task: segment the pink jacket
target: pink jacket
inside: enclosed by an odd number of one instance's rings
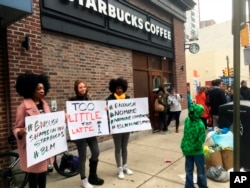
[[[43,161],[32,166],[28,168],[27,167],[26,144],[26,140],[25,136],[21,139],[18,138],[17,133],[19,132],[20,128],[24,128],[25,126],[25,117],[28,116],[36,115],[40,114],[40,113],[36,105],[32,99],[24,99],[21,104],[17,107],[16,117],[16,121],[14,126],[13,128],[13,132],[17,140],[18,152],[19,152],[20,160],[20,167],[23,171],[27,172],[36,173],[46,172],[47,170],[48,164],[48,160]],[[50,108],[46,101],[42,100],[44,112],[46,113],[50,113]],[[53,164],[54,160],[52,157],[50,160],[49,158],[50,164]]]

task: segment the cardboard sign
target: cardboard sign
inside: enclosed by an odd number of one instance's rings
[[[67,114],[67,118],[68,128],[71,140],[75,140],[78,139],[91,137],[96,136],[106,135],[109,134],[109,130],[107,118],[107,112],[105,109],[106,105],[106,101],[68,101],[66,102]]]
[[[138,131],[147,130],[151,129],[151,125],[150,121],[148,117],[149,112],[148,111],[148,98],[133,98],[135,99],[115,100],[109,100],[108,103],[108,109],[109,119],[111,134],[121,133],[126,132]]]
[[[49,158],[67,150],[66,132],[65,115],[64,111],[55,112],[31,116],[27,116],[25,119],[26,130],[27,134],[26,138],[27,156],[27,166],[29,167],[33,165]]]

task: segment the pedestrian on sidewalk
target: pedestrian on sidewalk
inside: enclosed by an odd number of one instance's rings
[[[193,179],[194,165],[196,165],[197,173],[197,183],[199,187],[200,188],[207,188],[207,184],[205,164],[205,158],[203,149],[203,145],[205,141],[206,133],[204,124],[200,118],[204,112],[204,108],[202,105],[198,104],[192,104],[189,110],[188,116],[185,120],[184,127],[184,134],[181,143],[181,148],[183,153],[185,157],[185,169],[186,175],[185,188],[195,188]]]
[[[133,171],[128,168],[127,162],[127,158],[128,154],[127,149],[128,142],[129,140],[130,132],[125,132],[127,133],[122,133],[112,134],[113,140],[115,147],[115,156],[116,164],[118,169],[118,173],[117,174],[119,179],[123,179],[125,178],[124,173],[131,175],[133,174]],[[111,79],[109,83],[109,89],[112,94],[105,100],[122,100],[129,99],[130,97],[124,93],[127,91],[128,85],[127,80],[126,80],[121,77],[117,79]]]
[[[182,109],[181,104],[182,100],[183,100],[181,95],[177,93],[176,92],[174,88],[171,88],[170,91],[170,93],[168,97],[168,103],[170,106],[169,115],[167,121],[167,128],[171,122],[174,117],[175,119],[176,132],[177,134],[179,130],[180,118],[181,111]]]
[[[98,177],[97,174],[98,159],[99,155],[99,151],[98,142],[96,137],[88,137],[90,138],[85,138],[76,140],[76,142],[79,158],[79,168],[81,180],[83,188],[93,188],[92,184],[93,185],[102,185],[104,182],[104,180]],[[76,80],[74,85],[74,89],[76,96],[70,98],[69,100],[72,101],[80,101],[84,100],[86,101],[91,100],[91,99],[88,93],[88,89],[87,85],[84,81],[80,80]],[[87,144],[89,147],[91,152],[91,156],[89,160],[89,176],[87,179],[85,172],[85,167],[87,151]]]
[[[206,95],[207,89],[205,86],[201,86],[203,87],[200,87],[200,89],[196,96],[196,104],[198,104],[202,105],[204,109],[204,113],[202,114],[201,119],[202,120],[204,124],[206,129],[207,129],[208,124],[207,123],[210,111],[209,113],[209,107],[206,105],[207,97]]]
[[[25,118],[28,116],[32,116],[41,114],[46,113],[50,113],[50,108],[48,104],[44,99],[50,88],[50,85],[48,76],[44,74],[36,74],[29,72],[23,73],[25,74],[20,74],[17,78],[15,87],[18,94],[24,98],[20,105],[17,107],[15,124],[13,128],[13,132],[15,136],[17,141],[18,151],[20,158],[20,166],[21,170],[28,173],[28,183],[30,188],[46,188],[46,174],[48,169],[48,165],[54,163],[54,157],[44,160],[34,165],[27,167],[27,156],[26,137]]]
[[[212,116],[213,120],[213,127],[219,127],[218,118],[219,120],[219,106],[220,106],[227,103],[227,102],[224,90],[222,89],[223,87],[223,83],[221,79],[214,79],[216,80],[212,80],[212,88],[207,91],[207,104],[210,108],[210,112]]]
[[[169,94],[167,90],[167,87],[163,85],[161,85],[160,84],[159,89],[157,93],[157,97],[158,103],[164,106],[164,110],[159,112],[158,111],[159,119],[159,131],[164,134],[165,133],[168,131],[167,126],[167,120],[169,109],[169,105],[167,101],[168,96]]]

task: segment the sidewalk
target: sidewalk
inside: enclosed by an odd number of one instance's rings
[[[117,169],[115,164],[114,151],[112,139],[104,143],[100,143],[100,153],[98,169],[98,176],[104,179],[105,181],[104,185],[100,186],[95,186],[93,187],[106,188],[159,188],[168,188],[166,187],[180,188],[184,188],[184,180],[180,177],[185,175],[184,166],[185,157],[184,158],[180,149],[180,143],[183,132],[183,126],[180,126],[180,131],[176,134],[174,126],[170,126],[170,130],[171,132],[164,135],[159,133],[152,133],[152,131],[147,131],[132,133],[130,137],[130,142],[128,146],[128,166],[134,171],[134,175],[125,175],[125,180],[119,180],[117,177]],[[70,178],[66,178],[60,175],[54,170],[47,178],[47,188],[81,188],[80,175]],[[224,183],[212,181],[208,179],[208,187],[211,188],[216,187],[225,188],[229,188],[229,182]],[[165,162],[165,158],[169,158],[173,162],[167,163]],[[88,160],[86,163],[86,175],[88,175]]]

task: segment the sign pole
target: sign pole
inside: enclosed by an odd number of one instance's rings
[[[234,151],[233,149],[234,157],[234,171],[239,173],[240,169],[240,150],[241,152],[240,143],[240,31],[241,27],[245,24],[245,22],[243,18],[242,12],[244,12],[246,1],[247,0],[233,0],[233,19],[232,25],[234,41],[233,46],[234,56],[233,61],[234,67],[233,65],[234,71],[234,92],[233,103],[234,101],[233,110],[233,123],[234,143]]]

